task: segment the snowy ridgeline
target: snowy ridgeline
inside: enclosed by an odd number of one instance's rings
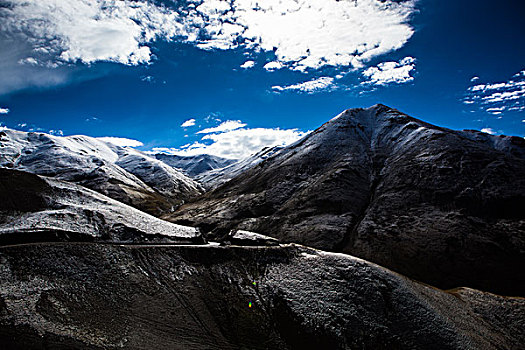
[[[179,205],[202,192],[202,187],[196,182],[180,172],[153,157],[131,148],[117,146],[99,139],[80,135],[76,136],[60,137],[39,133],[15,131],[7,129],[0,132],[0,167],[21,170],[76,183],[153,214],[157,215],[174,210]]]
[[[1,245],[40,241],[88,241],[126,243],[188,243],[201,244],[206,242],[198,229],[174,224],[164,221],[91,190],[68,182],[14,170],[0,169],[0,191],[3,201],[0,207],[0,241]]]

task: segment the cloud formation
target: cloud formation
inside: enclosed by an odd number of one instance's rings
[[[410,74],[415,68],[415,58],[411,57],[406,57],[397,62],[391,61],[387,62],[383,62],[374,67],[371,67],[363,71],[363,75],[368,79],[364,83],[366,84],[379,85],[400,84],[409,82],[415,79]]]
[[[117,137],[98,137],[99,140],[113,144],[117,146],[124,147],[138,147],[143,146],[143,143],[137,140],[125,138]]]
[[[240,66],[240,68],[247,69],[251,68],[255,66],[255,62],[251,60],[249,60],[245,62]]]
[[[262,51],[273,52],[277,60],[269,66],[283,65],[296,70],[316,69],[325,66],[350,66],[359,67],[372,58],[402,47],[414,33],[409,21],[415,10],[415,0],[361,0],[357,1],[317,0],[189,0],[185,6],[142,0],[72,0],[66,1],[46,0],[30,1],[8,0],[0,10],[3,32],[24,37],[33,47],[32,56],[24,58],[25,62],[35,64],[54,64],[50,61],[44,63],[44,58],[55,57],[58,62],[81,62],[89,64],[98,61],[110,61],[128,65],[146,63],[151,60],[150,44],[158,38],[188,42],[206,50],[214,49],[223,50],[241,47],[254,52]]]
[[[201,48],[212,49],[232,48],[241,45],[257,50],[274,51],[277,62],[297,70],[315,69],[325,66],[349,66],[360,67],[369,59],[402,47],[413,34],[413,29],[408,23],[415,10],[415,0],[396,1],[388,0],[381,1],[373,0],[345,1],[327,0],[323,1],[313,0],[203,0],[189,16],[192,22],[204,21],[202,26],[204,37],[199,44]]]
[[[183,122],[180,126],[184,128],[186,127],[190,127],[195,125],[196,121],[196,120],[192,118],[193,119],[189,119]]]
[[[3,22],[2,32],[23,37],[33,45],[33,56],[24,60],[32,64],[51,64],[55,62],[45,60],[53,56],[57,62],[81,62],[89,64],[98,61],[110,61],[128,65],[134,65],[149,62],[151,57],[151,51],[147,44],[160,37],[171,38],[186,32],[177,13],[166,8],[147,1],[81,0],[57,1],[53,0],[23,1],[8,0],[6,6],[1,8],[0,18]]]
[[[202,154],[208,154],[231,159],[239,159],[247,157],[259,151],[265,147],[281,146],[285,146],[303,137],[308,133],[294,129],[264,128],[245,128],[246,124],[239,121],[234,121],[230,120],[222,123],[217,127],[203,130],[196,134],[206,134],[199,140],[189,144],[176,148],[155,147],[149,153],[164,153],[185,156],[192,156]]]
[[[9,108],[0,108],[0,114],[8,114],[10,112]]]
[[[309,94],[313,94],[319,92],[327,91],[331,91],[337,88],[336,84],[334,82],[334,78],[330,77],[320,77],[312,80],[296,84],[285,86],[272,86],[272,90],[275,92],[290,91],[295,91]]]
[[[515,74],[507,82],[479,83],[468,88],[463,100],[463,104],[475,106],[494,116],[500,116],[509,111],[516,111],[520,112],[525,111],[525,70]]]
[[[493,135],[497,133],[491,128],[483,128],[482,130],[481,128],[481,132],[487,133],[491,135]]]
[[[248,124],[243,123],[239,120],[228,120],[223,122],[219,125],[215,127],[203,129],[203,130],[197,132],[197,134],[202,134],[219,133],[226,132],[241,128],[247,125]]]

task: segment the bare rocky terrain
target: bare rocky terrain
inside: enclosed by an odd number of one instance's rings
[[[249,230],[275,237],[284,242],[295,242],[326,250],[344,252],[369,260],[421,281],[444,288],[467,286],[509,295],[525,295],[525,275],[521,272],[525,262],[525,163],[524,157],[525,141],[519,137],[493,136],[473,131],[456,131],[431,125],[382,105],[377,105],[368,109],[347,110],[302,139],[164,218],[184,225],[197,226],[219,237],[233,228]]]
[[[348,110],[296,143],[282,149],[268,149],[248,159],[209,171],[206,187],[219,186],[199,197],[202,187],[159,160],[132,149],[114,146],[81,136],[57,138],[46,135],[3,132],[0,151],[0,349],[286,349],[521,349],[525,343],[524,255],[525,251],[525,180],[524,139],[493,136],[473,131],[455,131],[433,126],[382,105],[369,108]],[[191,201],[173,213],[142,192],[153,193],[173,207]],[[173,221],[163,220],[131,206],[138,197],[150,204],[141,208]],[[187,185],[196,190],[183,199],[179,195]],[[131,197],[118,197],[119,189]]]
[[[209,246],[122,246],[81,243],[51,243],[0,248],[0,281],[0,340],[4,348],[35,349],[109,349],[118,348],[141,349],[447,349],[519,349],[524,342],[525,303],[524,299],[502,297],[469,289],[462,289],[446,292],[414,282],[378,266],[347,255],[328,253],[293,245],[271,247]]]

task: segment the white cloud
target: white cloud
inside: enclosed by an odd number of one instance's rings
[[[264,65],[263,68],[268,71],[272,71],[277,70],[283,68],[283,64],[277,61],[271,61],[273,62],[269,62]]]
[[[149,83],[155,83],[155,78],[153,76],[147,75],[149,76],[143,76],[141,77],[141,81]]]
[[[471,104],[475,104],[481,109],[492,115],[500,116],[506,112],[519,111],[525,111],[525,70],[513,75],[512,78],[505,82],[479,83],[468,88],[462,103]]]
[[[209,154],[221,157],[233,159],[240,159],[246,157],[259,151],[265,147],[281,146],[285,146],[305,136],[307,133],[298,131],[297,129],[260,128],[248,129],[243,128],[229,131],[217,134],[210,134],[203,136],[202,141],[197,141],[192,144],[177,148],[153,148],[152,153],[166,153],[184,156],[190,156],[202,154]],[[206,142],[211,142],[211,144],[206,144]]]
[[[413,29],[408,22],[415,11],[415,0],[370,0],[348,1],[326,0],[193,0],[180,7],[160,5],[156,2],[141,0],[70,0],[66,1],[46,0],[30,1],[8,0],[0,13],[3,32],[24,36],[33,48],[34,60],[40,63],[42,57],[51,56],[61,62],[81,62],[89,64],[98,61],[110,61],[130,65],[146,63],[151,60],[150,44],[157,38],[173,39],[191,43],[202,49],[231,49],[239,47],[256,52],[261,51],[274,52],[275,62],[297,70],[316,69],[325,66],[350,66],[359,67],[372,58],[401,48],[413,34]]]
[[[91,117],[89,117],[85,119],[85,122],[90,123],[98,123],[102,121],[97,117],[93,116]]]
[[[223,122],[219,125],[217,127],[207,128],[197,132],[197,134],[202,134],[219,133],[226,132],[241,128],[247,125],[248,124],[243,123],[239,120],[228,120]]]
[[[255,66],[255,62],[251,60],[249,60],[245,62],[240,66],[240,68],[247,69],[251,68]]]
[[[496,134],[496,130],[495,132],[492,128],[485,128],[481,129],[481,132],[487,133],[491,135],[492,135]]]
[[[366,84],[379,85],[400,84],[409,82],[414,79],[410,74],[415,68],[415,59],[412,57],[406,57],[397,62],[391,61],[387,62],[383,62],[374,67],[371,67],[367,69],[362,73],[368,80],[364,82]]]
[[[143,143],[137,140],[125,138],[117,137],[98,137],[99,140],[113,144],[117,146],[126,147],[138,147],[143,146]]]
[[[28,58],[21,59],[17,62],[20,64],[26,64],[35,66],[39,64],[37,60],[33,57],[26,57]]]
[[[208,49],[223,49],[235,47],[239,44],[256,49],[275,53],[277,61],[294,69],[302,70],[327,66],[362,66],[362,62],[402,47],[413,34],[413,30],[408,22],[414,12],[415,1],[393,1],[361,0],[357,1],[317,0],[202,0],[194,13],[190,13],[190,22],[201,22],[205,37],[198,46]]]
[[[480,79],[478,76],[475,76],[471,78],[470,81],[472,82],[476,81]]]
[[[180,126],[184,128],[186,127],[190,127],[195,125],[196,121],[196,120],[192,118],[193,119],[189,119],[183,122]]]
[[[64,134],[62,130],[54,130],[52,129],[48,131],[49,133],[49,134],[57,136],[63,136]]]
[[[0,108],[0,114],[7,114],[11,111],[10,110],[9,108]]]
[[[330,77],[321,77],[316,79],[315,79],[301,83],[285,86],[272,86],[272,89],[276,92],[286,91],[289,90],[307,93],[312,94],[317,92],[334,90],[337,87],[334,83],[334,78]]]
[[[78,0],[58,1],[54,0],[16,1],[10,0],[2,10],[0,17],[3,23],[2,28],[4,32],[25,37],[31,44],[36,55],[46,57],[51,56],[61,62],[73,62],[80,61],[87,64],[98,61],[110,61],[130,65],[149,62],[151,57],[151,51],[147,44],[160,37],[169,38],[191,32],[191,30],[185,29],[178,13],[147,1],[89,0]],[[29,57],[25,62],[36,64],[37,58]]]
[[[487,112],[496,115],[501,114],[504,110],[505,112],[506,107],[504,106],[500,107],[487,108],[486,111]]]

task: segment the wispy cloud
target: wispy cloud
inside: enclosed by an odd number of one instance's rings
[[[97,117],[93,116],[87,118],[86,117],[85,122],[90,123],[98,123],[102,121]]]
[[[303,93],[311,94],[324,91],[331,91],[337,88],[336,84],[334,82],[334,78],[330,77],[320,77],[312,80],[296,84],[285,86],[272,86],[272,90],[275,92],[290,91],[304,92]]]
[[[180,126],[183,128],[194,126],[196,122],[196,120],[192,118],[193,119],[189,119],[183,122]]]
[[[145,76],[141,77],[141,81],[149,83],[155,83],[156,80],[155,79],[153,76],[147,75],[149,76]]]
[[[415,68],[415,58],[411,57],[406,57],[397,62],[391,61],[387,62],[383,62],[374,67],[371,67],[363,71],[363,75],[368,79],[363,84],[379,85],[400,84],[409,82],[415,79],[410,74]]]
[[[138,147],[143,146],[143,143],[137,140],[127,138],[115,137],[98,137],[99,140],[113,144],[117,146],[126,147]]]
[[[0,114],[7,114],[11,111],[10,110],[9,108],[0,108]]]
[[[468,105],[475,106],[484,111],[495,116],[501,117],[505,112],[518,111],[525,111],[525,70],[515,74],[508,81],[500,82],[479,83],[469,87],[463,99],[463,103]]]
[[[248,124],[243,123],[239,120],[228,120],[223,122],[219,125],[215,127],[203,129],[203,130],[197,132],[197,134],[201,134],[220,133],[230,131],[241,128],[247,125]]]
[[[491,135],[492,135],[496,134],[496,130],[495,132],[492,128],[482,128],[481,131],[485,133],[487,133]]]

